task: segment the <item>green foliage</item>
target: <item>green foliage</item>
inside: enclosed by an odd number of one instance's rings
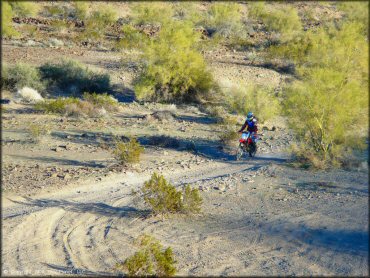
[[[39,6],[35,2],[27,1],[10,1],[9,4],[10,4],[15,15],[21,17],[29,17],[37,15],[37,14],[39,10]]]
[[[83,39],[92,40],[100,40],[104,37],[107,30],[109,26],[113,24],[117,19],[117,14],[115,10],[111,5],[107,4],[101,4],[98,10],[92,11],[90,15],[85,19],[85,29],[82,36]]]
[[[206,16],[204,24],[207,30],[214,32],[213,36],[220,36],[225,38],[240,37],[245,37],[247,33],[244,27],[242,20],[241,7],[236,3],[216,2],[211,5]]]
[[[280,110],[280,104],[278,99],[275,95],[273,89],[256,85],[247,85],[241,82],[240,81],[239,85],[235,85],[229,89],[224,92],[226,101],[229,107],[232,112],[236,112],[245,116],[249,111],[253,111],[256,116],[261,123],[277,115]]]
[[[83,99],[91,103],[95,106],[102,107],[106,109],[111,111],[116,109],[118,105],[118,101],[110,95],[106,93],[101,94],[91,93],[87,93],[86,91],[83,95]]]
[[[328,163],[337,163],[345,154],[353,149],[364,147],[364,141],[360,132],[368,127],[368,43],[366,37],[362,34],[361,24],[351,22],[343,24],[339,28],[331,26],[314,31],[309,31],[303,36],[290,43],[275,49],[275,52],[284,57],[290,57],[296,62],[300,80],[295,81],[285,89],[284,110],[291,126],[296,132],[298,137],[302,142],[306,142],[305,149],[311,150],[310,154],[314,153],[319,159]]]
[[[249,15],[254,18],[262,20],[268,30],[280,34],[280,41],[287,41],[291,39],[302,31],[302,24],[297,11],[294,7],[279,4],[278,7],[272,6],[266,6],[263,2],[259,2],[250,5],[249,11]]]
[[[131,25],[127,24],[122,27],[122,30],[124,37],[123,39],[120,39],[116,45],[116,48],[119,49],[125,48],[128,49],[142,49],[148,42],[148,37],[142,32],[141,32]]]
[[[344,1],[342,2],[338,2],[337,5],[338,9],[344,12],[346,17],[346,20],[350,22],[355,22],[361,25],[361,30],[364,36],[368,34],[369,16],[368,17],[369,9],[369,3],[365,1],[364,2],[358,1]]]
[[[237,129],[234,125],[234,127],[227,125],[222,125],[222,130],[220,135],[219,136],[222,143],[228,145],[235,145],[240,136],[238,132],[237,133]]]
[[[86,1],[76,1],[73,3],[74,9],[74,16],[79,20],[85,20],[88,16],[88,2]]]
[[[66,18],[67,16],[67,11],[65,7],[57,3],[57,4],[54,5],[54,4],[50,6],[46,6],[45,8],[47,15],[53,17]]]
[[[162,25],[168,22],[172,17],[174,12],[171,3],[157,2],[154,1],[149,3],[145,2],[141,3],[135,3],[131,5],[132,15],[134,25],[142,25],[146,24],[155,25]]]
[[[154,172],[150,180],[145,182],[141,190],[144,196],[144,202],[150,206],[154,214],[180,213],[199,213],[201,209],[202,199],[199,194],[199,189],[191,189],[190,186],[186,186],[183,192],[181,191],[177,191],[176,188],[165,179],[165,177]]]
[[[91,92],[102,93],[108,91],[110,87],[110,78],[108,74],[96,73],[90,70],[78,62],[73,60],[63,60],[58,63],[49,63],[45,64],[40,67],[40,71],[43,78],[47,80],[50,84],[58,86],[61,89],[70,94],[80,94],[83,92]]]
[[[120,141],[116,140],[116,146],[114,150],[113,149],[113,153],[116,159],[122,164],[132,163],[136,163],[140,161],[140,156],[144,150],[144,149],[140,144],[135,138],[129,138],[131,139],[127,142]]]
[[[34,141],[37,142],[43,137],[49,134],[50,134],[51,131],[49,126],[47,125],[34,124],[30,124],[28,128],[29,131]]]
[[[144,70],[135,82],[135,91],[138,98],[161,101],[197,101],[199,97],[206,96],[212,87],[213,83],[212,77],[210,73],[206,68],[205,62],[201,54],[196,51],[195,45],[199,38],[199,34],[193,29],[191,24],[173,21],[173,22],[162,27],[159,33],[144,49],[143,58],[145,62]]]
[[[62,114],[66,112],[66,109],[67,105],[74,104],[78,104],[80,100],[77,98],[58,98],[54,100],[49,100],[41,102],[36,103],[34,107],[37,110],[42,111],[46,113],[51,113]]]
[[[189,185],[186,185],[184,191],[183,190],[182,206],[182,210],[187,213],[200,213],[201,209],[202,201],[202,199],[199,193],[199,190],[195,188],[192,189]]]
[[[133,255],[129,257],[122,263],[116,264],[116,269],[126,271],[129,276],[154,276],[161,277],[165,276],[168,277],[173,276],[176,272],[175,264],[176,262],[173,256],[173,250],[169,247],[165,249],[162,246],[159,241],[147,235],[143,235],[138,238],[140,250]]]
[[[12,25],[12,18],[14,15],[12,8],[8,1],[3,1],[1,2],[2,14],[1,13],[2,20],[1,24],[2,36],[5,37],[9,37],[9,38],[18,36],[19,34],[14,28]]]
[[[2,71],[2,86],[9,90],[13,90],[20,89],[24,87],[30,87],[42,93],[45,89],[45,82],[41,78],[39,71],[34,67],[30,65],[23,63],[19,62],[11,66],[7,65],[4,65]]]

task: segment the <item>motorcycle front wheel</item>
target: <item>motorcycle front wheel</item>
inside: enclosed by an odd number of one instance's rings
[[[243,148],[242,143],[240,143],[237,149],[236,154],[236,160],[240,160],[242,157],[244,153],[244,152]]]

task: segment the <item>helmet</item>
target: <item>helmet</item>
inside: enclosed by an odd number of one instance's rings
[[[249,112],[247,115],[247,120],[249,120],[249,121],[253,119],[254,115],[252,112]]]

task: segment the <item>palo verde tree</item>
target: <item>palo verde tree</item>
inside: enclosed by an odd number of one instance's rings
[[[308,157],[316,157],[316,161],[320,160],[326,162],[330,161],[338,164],[347,152],[364,146],[364,141],[361,137],[361,131],[367,130],[368,122],[368,42],[363,33],[363,25],[356,22],[345,22],[338,26],[326,26],[319,29],[309,31],[297,37],[291,42],[283,46],[277,47],[271,51],[295,62],[299,79],[285,89],[284,111],[288,117],[290,125],[296,132],[302,143],[301,148],[301,153],[306,153]]]

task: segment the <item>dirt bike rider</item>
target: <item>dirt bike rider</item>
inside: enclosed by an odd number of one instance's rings
[[[242,133],[245,128],[247,127],[247,131],[251,133],[251,135],[256,134],[258,130],[257,125],[257,120],[252,112],[249,112],[247,115],[246,121],[245,122],[241,128],[241,129],[237,132]]]

